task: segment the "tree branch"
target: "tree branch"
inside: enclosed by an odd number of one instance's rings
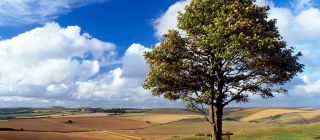
[[[223,102],[223,106],[225,106],[229,104],[231,102],[235,100],[240,97],[241,93],[245,91],[246,89],[247,88],[242,88],[237,94],[232,97],[230,97],[232,98],[224,103]]]

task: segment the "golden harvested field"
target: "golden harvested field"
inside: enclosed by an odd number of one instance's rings
[[[200,118],[204,118],[203,117],[202,115],[186,115],[182,114],[177,115],[173,114],[149,114],[151,115],[135,116],[131,116],[125,117],[123,118],[134,120],[142,121],[147,122],[147,121],[154,124],[162,124],[166,123],[173,122],[186,119]]]
[[[59,117],[57,118],[64,117],[102,117],[107,116],[110,114],[108,113],[91,113],[87,114],[83,114],[69,115],[65,115],[64,116],[62,115],[57,114],[59,115],[49,115],[49,117]]]
[[[301,113],[302,115],[305,119],[310,121],[311,122],[320,122],[320,110],[316,110],[308,112],[305,113]]]
[[[238,120],[254,113],[258,112],[262,110],[264,110],[264,108],[249,108],[243,109],[245,108],[242,108],[238,109],[225,109],[228,110],[227,113],[225,110],[225,115],[226,113],[227,115],[232,117],[233,118],[237,118],[237,120]]]
[[[189,111],[188,111],[184,109],[180,109],[166,108],[155,108],[157,109],[152,109],[147,111],[146,113],[149,114],[177,114],[175,115],[180,114],[178,115],[185,114],[190,114],[188,115],[192,114],[190,115],[194,114],[192,115],[196,114],[196,113]]]
[[[290,113],[296,113],[303,112],[307,112],[306,110],[294,109],[264,109],[262,110],[261,110],[255,113],[249,115],[245,117],[240,119],[240,121],[250,121],[266,118],[277,115],[285,114]]]

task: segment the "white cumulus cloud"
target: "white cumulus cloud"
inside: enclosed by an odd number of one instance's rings
[[[279,28],[281,34],[284,38],[284,39],[290,43],[303,43],[312,41],[316,41],[320,39],[320,9],[315,7],[307,7],[303,9],[296,12],[288,8],[282,7],[277,7],[273,5],[274,6],[269,6],[271,7],[269,15],[269,19],[277,19],[277,25]]]
[[[21,34],[13,38],[0,41],[0,61],[1,65],[0,74],[0,95],[11,95],[30,96],[47,93],[62,93],[72,89],[72,84],[76,81],[85,81],[98,73],[100,67],[112,62],[115,55],[115,45],[111,43],[102,41],[88,36],[87,34],[82,34],[79,26],[69,26],[65,28],[60,27],[57,23],[48,23],[46,25]]]
[[[132,44],[126,51],[120,60],[116,60],[115,53],[116,46],[113,43],[102,41],[92,37],[87,33],[81,33],[80,27],[76,26],[61,27],[59,24],[53,22],[18,35],[10,39],[0,40],[0,61],[1,65],[0,74],[0,105],[5,106],[44,106],[61,105],[71,107],[87,106],[96,107],[143,107],[176,106],[181,104],[176,102],[170,103],[161,97],[153,97],[149,91],[142,88],[144,79],[148,71],[148,66],[143,56],[144,52],[151,50],[140,44]],[[121,65],[106,72],[100,67],[106,68],[121,60]]]
[[[135,104],[141,107],[142,106],[150,105],[151,106],[168,106],[159,102],[166,102],[163,98],[159,97],[153,97],[150,92],[146,90],[142,87],[144,79],[148,71],[148,67],[143,57],[143,53],[150,50],[142,45],[140,44],[132,44],[126,51],[122,59],[123,67],[114,69],[98,77],[97,79],[84,82],[79,82],[77,83],[79,87],[77,91],[73,93],[73,97],[79,100],[97,100],[95,101],[103,100],[115,103],[131,104]],[[180,104],[176,102],[175,104]]]
[[[163,34],[167,33],[169,29],[176,29],[177,27],[177,19],[178,13],[179,11],[184,12],[184,7],[190,3],[190,0],[181,0],[174,4],[169,7],[166,12],[165,12],[159,17],[154,21],[154,28],[156,32],[155,33],[156,37],[161,38]]]

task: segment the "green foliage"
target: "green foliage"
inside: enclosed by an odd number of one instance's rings
[[[293,47],[287,48],[275,25],[276,20],[267,20],[267,15],[268,7],[260,7],[254,4],[252,0],[231,0],[227,1],[201,0],[193,0],[190,5],[185,8],[186,12],[179,15],[178,20],[178,27],[186,34],[182,36],[177,30],[171,30],[165,35],[163,40],[158,47],[154,47],[152,51],[145,54],[146,59],[150,67],[149,73],[144,85],[145,89],[150,89],[153,95],[163,95],[167,98],[173,100],[182,99],[196,104],[201,103],[210,104],[217,101],[221,101],[227,104],[231,101],[244,102],[248,101],[248,93],[258,94],[265,98],[269,97],[273,97],[273,93],[287,93],[281,86],[294,77],[297,73],[302,72],[303,65],[297,62],[302,53],[294,53]]]
[[[178,19],[178,26],[182,33],[175,30],[171,30],[163,36],[163,40],[159,46],[153,48],[151,52],[147,52],[145,56],[150,69],[144,84],[145,88],[151,90],[152,94],[156,96],[162,95],[166,98],[172,100],[178,99],[190,102],[186,107],[194,109],[206,113],[200,105],[204,104],[213,106],[217,114],[209,114],[218,117],[216,121],[221,122],[222,117],[222,109],[232,101],[241,102],[248,102],[249,95],[255,94],[267,98],[273,97],[275,93],[285,93],[288,91],[281,86],[291,80],[297,73],[302,72],[303,65],[298,62],[301,52],[294,53],[294,48],[288,47],[281,37],[275,24],[277,20],[267,20],[267,13],[270,7],[260,7],[254,4],[254,0],[192,0],[189,6],[185,6],[185,13],[180,13]],[[215,124],[211,117],[211,123]]]

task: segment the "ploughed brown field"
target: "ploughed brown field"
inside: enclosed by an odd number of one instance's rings
[[[12,120],[0,123],[2,128],[8,128],[21,129],[21,128],[25,131],[29,131],[56,132],[73,132],[77,131],[79,132],[88,131],[111,130],[135,129],[140,128],[144,128],[152,125],[142,121],[132,120],[120,118],[106,116],[104,117],[74,117],[52,118],[30,119]],[[67,123],[70,119],[73,123]]]
[[[76,116],[74,117],[63,117],[47,118],[25,119],[10,120],[8,121],[0,122],[0,127],[3,128],[23,129],[23,131],[4,131],[0,132],[0,139],[9,140],[32,140],[41,139],[45,140],[49,139],[56,140],[89,140],[112,139],[118,140],[125,139],[132,137],[119,134],[112,132],[112,130],[124,130],[137,129],[144,128],[152,126],[152,124],[142,121],[133,120],[116,117],[106,116],[100,116],[82,117]],[[71,119],[72,123],[69,122]]]
[[[134,140],[143,139],[175,139],[179,138],[196,136],[200,134],[203,136],[210,132],[208,123],[204,120],[202,115],[179,109],[153,109],[146,111],[122,114],[120,115],[110,115],[106,113],[90,113],[77,115],[61,116],[57,115],[41,117],[37,116],[26,119],[16,119],[0,121],[0,128],[9,128],[17,131],[0,131],[0,140],[123,140],[130,139]],[[230,108],[225,110],[223,127],[224,131],[233,132],[234,134],[233,138],[238,139],[246,139],[252,136],[247,134],[262,134],[266,128],[271,129],[287,129],[286,126],[293,128],[297,128],[301,126],[318,128],[320,117],[320,111],[316,109],[294,108]],[[308,134],[307,137],[313,137],[312,134]]]

